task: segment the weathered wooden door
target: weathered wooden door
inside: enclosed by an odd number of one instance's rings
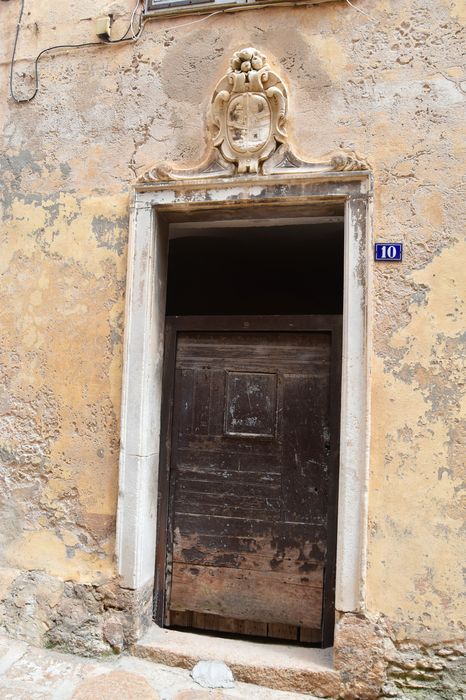
[[[159,588],[164,588],[164,623],[212,628],[212,621],[217,629],[313,641],[321,640],[324,619],[330,620],[333,596],[339,397],[340,317],[266,318],[241,319],[176,319],[168,322],[173,340],[167,361],[171,400],[167,427],[166,469],[162,475],[167,484],[168,512],[161,503],[162,520],[166,519],[164,566],[159,562]]]

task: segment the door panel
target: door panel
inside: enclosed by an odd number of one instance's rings
[[[203,331],[181,332],[177,334],[170,456],[170,501],[168,519],[165,622],[169,624],[181,619],[205,619],[212,629],[212,620],[237,620],[237,628],[268,626],[289,638],[296,638],[293,627],[321,628],[329,538],[329,467],[337,439],[331,418],[331,374],[335,358],[331,331],[285,332],[245,331]]]
[[[237,568],[200,565],[199,567],[176,562],[173,566],[171,597],[171,610],[188,610],[215,614],[242,620],[253,620],[319,628],[321,623],[322,593],[322,569],[306,574],[307,584],[303,586],[303,576],[298,570],[293,576],[261,566],[256,569],[244,569],[240,564]]]

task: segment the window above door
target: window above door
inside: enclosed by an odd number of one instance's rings
[[[195,12],[214,11],[224,9],[250,9],[259,6],[275,4],[319,4],[331,1],[329,0],[298,0],[292,3],[287,0],[145,0],[144,5],[144,12],[146,15],[165,14],[177,14]]]

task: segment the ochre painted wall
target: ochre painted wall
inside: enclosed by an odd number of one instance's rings
[[[406,256],[402,264],[374,265],[371,322],[372,424],[367,577],[367,610],[387,617],[394,637],[433,642],[461,637],[463,629],[461,561],[464,551],[460,536],[464,513],[460,489],[464,459],[464,321],[465,259],[462,179],[466,74],[462,59],[466,10],[461,0],[353,0],[366,15],[338,0],[307,8],[271,8],[213,17],[183,28],[193,17],[150,21],[137,44],[56,52],[41,59],[39,93],[33,102],[17,105],[7,95],[6,88],[19,2],[1,3],[1,125],[4,137],[0,176],[2,190],[0,398],[0,600],[4,600],[0,619],[8,619],[9,601],[21,571],[42,572],[68,582],[102,585],[115,577],[114,547],[118,468],[124,298],[129,198],[135,177],[156,161],[173,160],[189,165],[200,160],[206,144],[205,116],[212,91],[235,50],[248,45],[258,46],[290,87],[290,140],[304,157],[317,158],[338,147],[353,149],[369,160],[374,174],[374,238],[404,242]],[[93,17],[114,10],[116,35],[123,30],[133,3],[27,1],[14,73],[15,92],[24,97],[32,91],[32,59],[39,50],[52,44],[93,40]]]

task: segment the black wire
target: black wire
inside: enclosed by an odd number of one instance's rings
[[[21,6],[16,31],[10,67],[9,83],[11,96],[16,103],[27,103],[33,100],[37,95],[39,88],[39,73],[38,66],[40,58],[46,53],[52,51],[61,49],[82,48],[93,46],[103,46],[111,44],[115,44],[133,42],[140,38],[144,27],[144,23],[142,18],[143,14],[142,9],[139,17],[139,26],[136,35],[133,37],[126,38],[132,26],[132,21],[129,25],[123,36],[118,39],[101,42],[88,42],[77,44],[68,44],[51,46],[44,49],[37,55],[34,61],[35,87],[32,95],[28,98],[18,98],[15,94],[13,87],[13,74],[16,51],[20,29],[24,8],[25,0],[21,0]],[[133,19],[133,13],[130,18]]]
[[[17,99],[14,94],[13,87],[13,72],[14,62],[19,33],[20,26],[24,10],[24,0],[21,0],[21,5],[16,31],[13,49],[11,62],[10,67],[10,74],[9,79],[10,93],[13,99],[18,102],[23,101]],[[37,87],[36,92],[33,96],[34,97],[37,92]]]

